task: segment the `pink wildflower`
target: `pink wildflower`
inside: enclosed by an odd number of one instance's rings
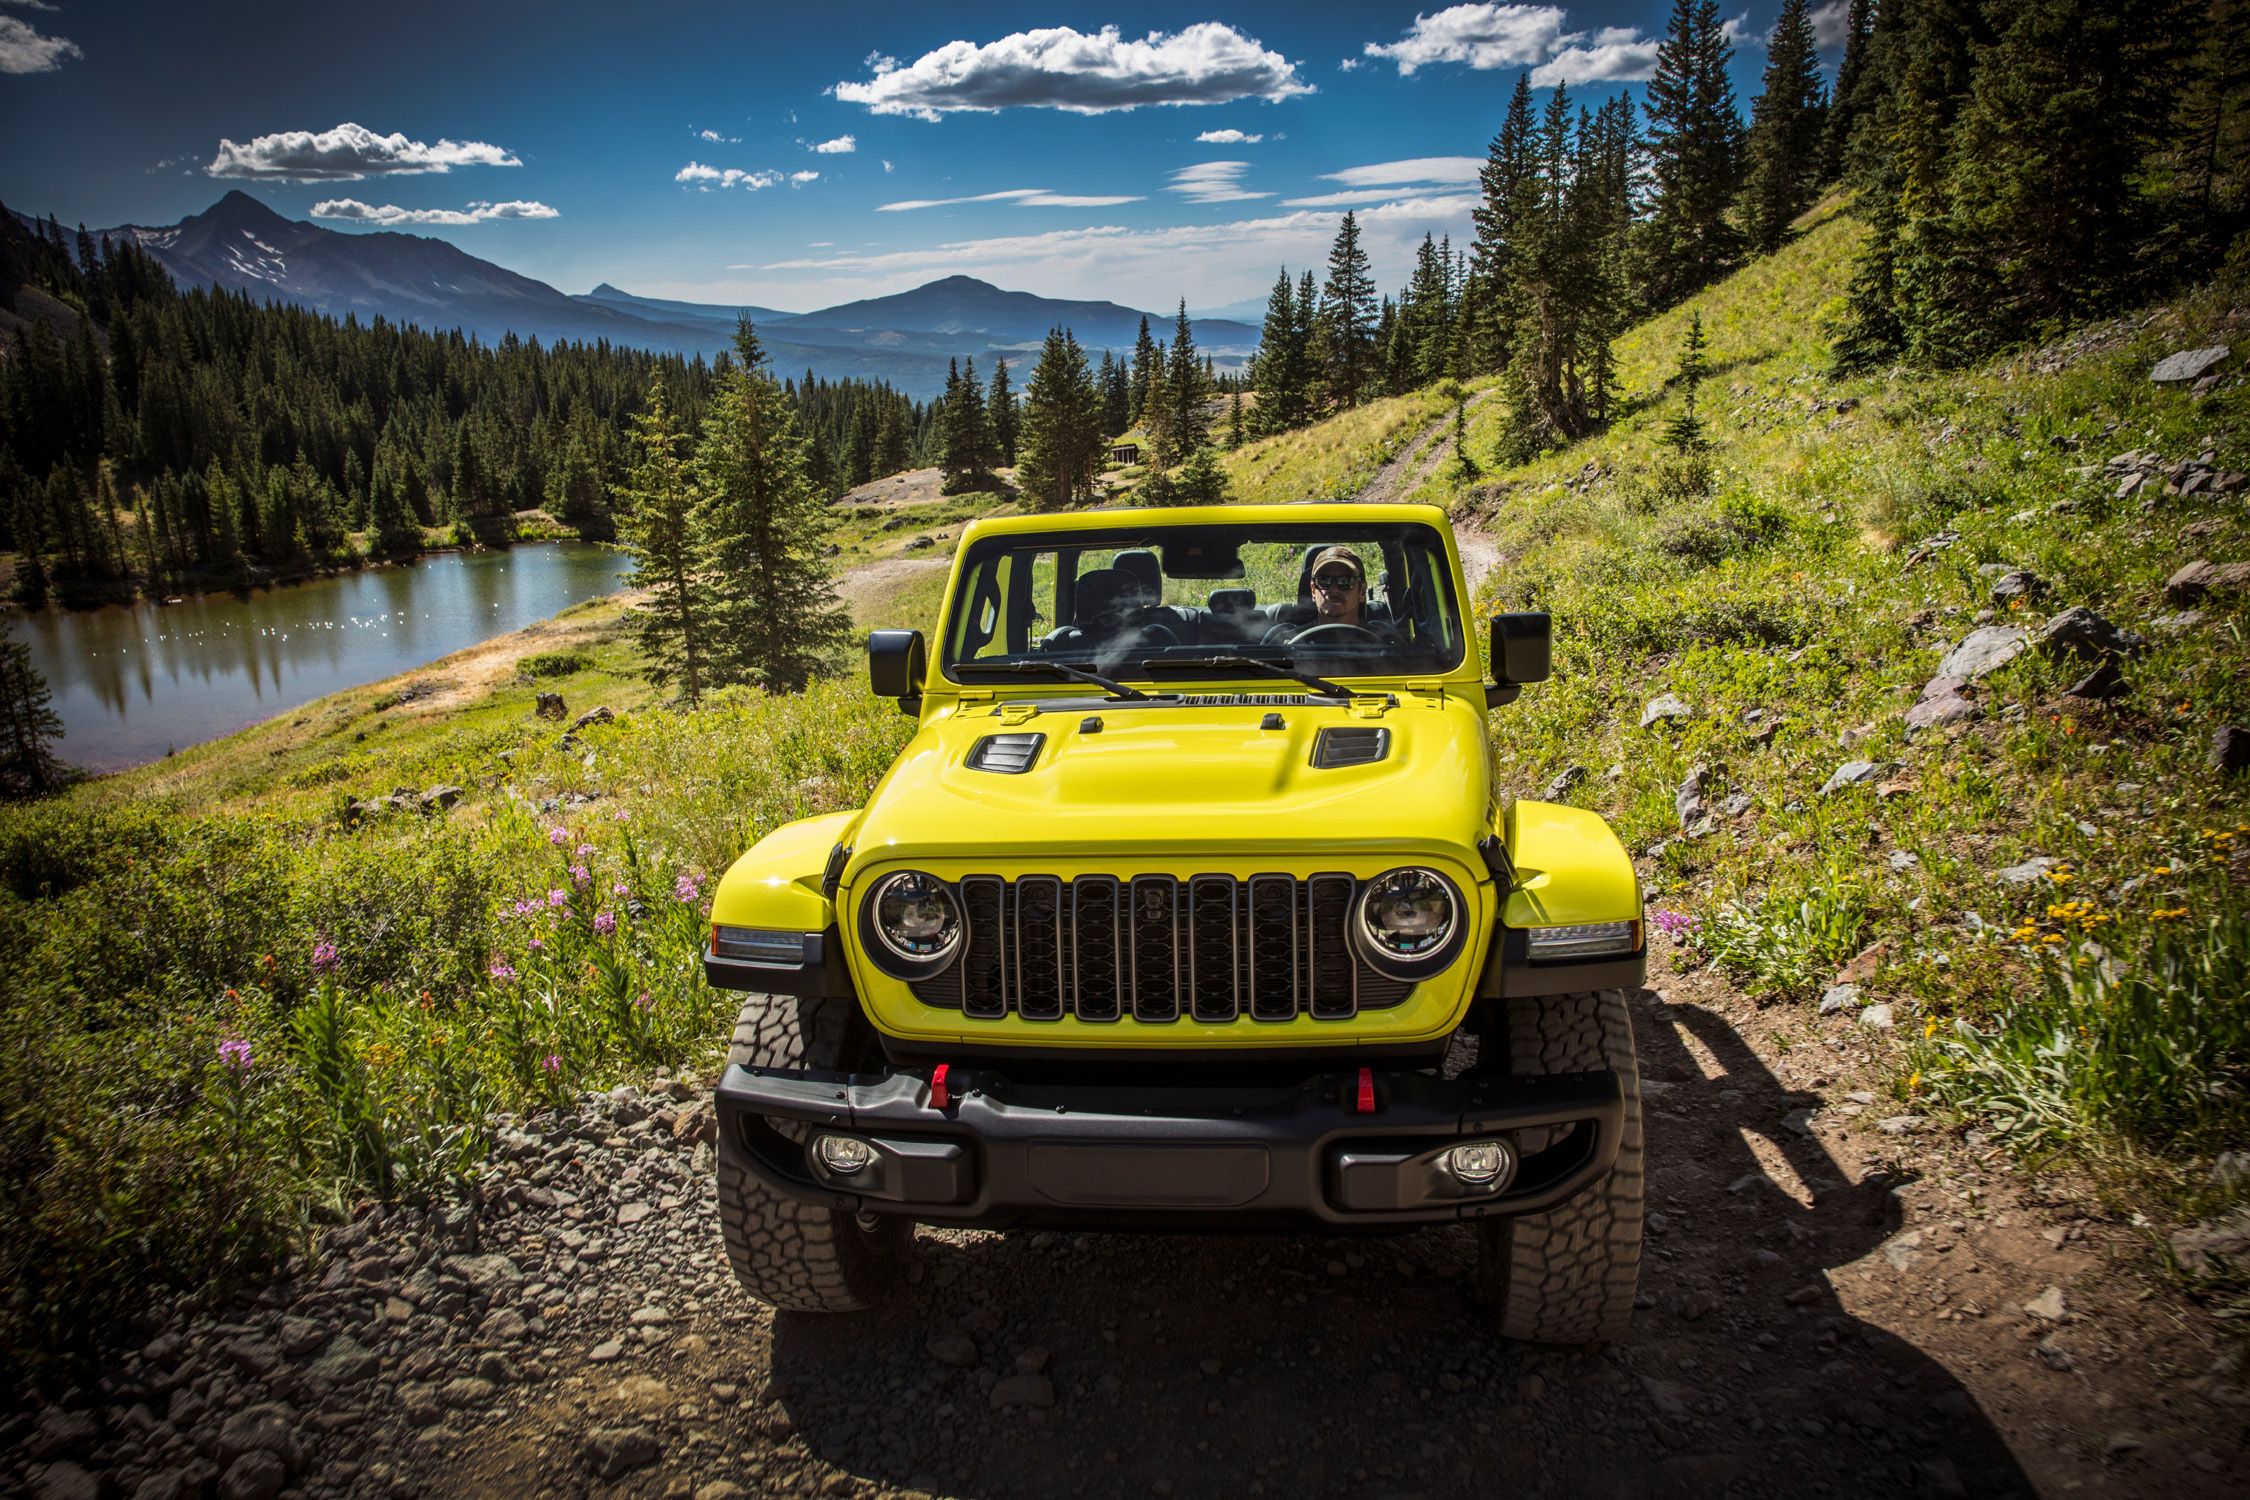
[[[694,875],[684,872],[675,879],[674,892],[676,900],[685,903],[697,901],[700,895],[700,885]]]
[[[332,970],[338,962],[338,950],[335,945],[324,940],[317,943],[311,955],[311,967],[315,973],[323,973]]]
[[[619,881],[612,884],[612,894],[620,898],[627,897],[631,894],[631,887],[625,882]]]
[[[528,949],[533,952],[539,952],[544,951],[545,945],[541,938],[534,936],[528,940]]]
[[[575,886],[582,888],[588,885],[591,880],[591,873],[584,864],[573,864],[569,870],[569,876]]]
[[[653,996],[647,992],[643,992],[637,998],[635,1002],[636,1007],[644,1012],[652,1010],[655,1002]]]
[[[616,919],[613,913],[604,911],[596,914],[593,920],[594,930],[599,934],[606,937],[614,933],[616,926]]]
[[[549,1053],[542,1059],[542,1068],[552,1077],[560,1074],[562,1061],[556,1053]]]
[[[518,976],[515,968],[503,961],[495,961],[489,968],[490,977],[497,981],[506,982],[512,981]]]
[[[547,839],[550,845],[559,847],[569,841],[569,834],[563,827],[556,827],[548,830]]]
[[[568,902],[568,894],[560,888],[553,888],[548,892],[547,903],[550,908],[560,908],[566,906]]]
[[[589,843],[581,843],[576,847],[574,854],[577,859],[582,861],[594,855],[597,851],[595,846]]]
[[[246,1076],[250,1069],[252,1061],[252,1051],[249,1041],[230,1037],[220,1040],[217,1050],[221,1063],[239,1076]]]

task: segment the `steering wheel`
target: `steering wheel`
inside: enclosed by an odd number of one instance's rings
[[[1330,643],[1347,640],[1381,644],[1381,637],[1365,627],[1345,622],[1331,622],[1312,626],[1297,633],[1291,640],[1291,644],[1302,645],[1309,643],[1320,644],[1323,638]]]

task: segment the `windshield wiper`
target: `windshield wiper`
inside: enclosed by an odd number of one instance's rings
[[[1195,658],[1151,658],[1140,663],[1145,672],[1160,668],[1176,668],[1213,670],[1236,669],[1267,676],[1290,678],[1324,695],[1347,699],[1356,696],[1352,690],[1313,674],[1294,670],[1293,658],[1286,656],[1264,658],[1241,655],[1224,654]]]
[[[1087,669],[1059,662],[1048,661],[972,662],[956,663],[956,672],[1019,675],[1044,675],[1059,676],[1100,686],[1116,698],[1136,701],[1149,700],[1151,695],[1120,681]]]

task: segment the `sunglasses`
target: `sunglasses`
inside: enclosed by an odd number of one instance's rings
[[[1313,585],[1328,591],[1343,591],[1360,586],[1362,580],[1355,574],[1344,572],[1318,574],[1311,581]]]

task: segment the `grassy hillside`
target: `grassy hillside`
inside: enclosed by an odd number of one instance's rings
[[[2066,1148],[2123,1193],[2200,1215],[2241,1195],[2212,1174],[2216,1155],[2250,1137],[2250,925],[2243,902],[2250,809],[2241,775],[2212,766],[2214,733],[2250,721],[2250,655],[2240,586],[2191,602],[2164,587],[2185,562],[2250,557],[2243,491],[2209,492],[2250,467],[2240,355],[2204,395],[2146,378],[2165,353],[2244,340],[2243,289],[2212,289],[1967,373],[1831,378],[1823,338],[1861,228],[1819,211],[1797,243],[1620,340],[1628,414],[1609,432],[1533,463],[1458,482],[1445,464],[1417,492],[1489,532],[1502,554],[1480,606],[1553,611],[1557,677],[1497,716],[1500,775],[1523,796],[1554,795],[1604,812],[1643,860],[1658,920],[1757,993],[1803,1008],[1807,1036],[1889,1022],[1904,1110],[1958,1111],[1970,1124],[2033,1152]],[[2032,629],[2076,605],[2143,639],[2115,663],[2126,690],[2110,700],[2068,693],[2100,660],[2031,650],[1965,689],[1967,721],[1910,734],[1906,718],[1950,651],[1981,625]],[[1710,494],[1683,494],[1664,478],[1679,344],[1695,312],[1712,342],[1700,404],[1715,444]],[[1472,451],[1489,455],[1502,412],[1491,402],[1473,420]],[[1669,693],[1687,714],[1640,728],[1647,704]],[[2029,592],[2008,599],[2001,574],[2030,573]],[[2209,475],[2168,496],[2169,473]],[[1846,976],[1859,992],[1814,1005]],[[1865,779],[1823,791],[1855,761]]]

